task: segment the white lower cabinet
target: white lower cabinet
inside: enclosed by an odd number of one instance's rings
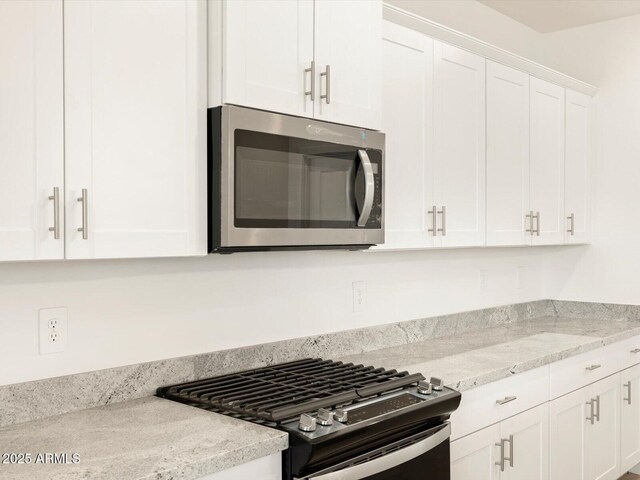
[[[620,407],[620,415],[621,419],[620,430],[621,435],[620,450],[621,466],[622,472],[626,472],[640,462],[640,365],[636,365],[621,372],[620,377],[621,398]]]
[[[488,480],[492,479],[539,480],[548,479],[548,437],[549,426],[548,405],[544,404],[514,416],[501,422],[454,441],[451,445],[451,480]]]
[[[554,400],[550,404],[550,480],[615,480],[621,475],[620,458],[620,418],[619,413],[620,393],[619,374],[611,376]]]

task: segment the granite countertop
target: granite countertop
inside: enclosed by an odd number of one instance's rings
[[[127,480],[191,480],[284,450],[288,444],[287,433],[155,397],[147,397],[50,417],[0,428],[0,453],[67,453],[71,463],[73,453],[79,454],[79,463],[58,464],[0,465],[0,479],[32,480],[45,479],[69,480],[93,478]],[[560,316],[545,316],[457,332],[454,327],[451,335],[342,357],[340,360],[442,377],[447,385],[462,391],[640,334],[640,320],[623,314],[615,318],[571,318]]]
[[[463,391],[575,355],[632,337],[640,334],[640,321],[622,317],[616,320],[599,318],[595,319],[548,316],[530,319],[434,339],[342,357],[341,361],[380,366],[390,369],[406,370],[412,373],[419,372],[426,377],[435,376],[443,379],[446,385],[458,390]]]
[[[0,428],[0,453],[31,453],[33,462],[27,465],[0,464],[0,478],[4,480],[72,479],[133,480],[151,479],[158,480],[181,480],[194,479],[281,451],[288,446],[287,433],[156,397],[147,397]],[[35,464],[35,456],[40,453],[67,453],[68,464]],[[73,453],[78,454],[79,463],[71,463]]]

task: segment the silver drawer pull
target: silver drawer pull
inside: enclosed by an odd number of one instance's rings
[[[438,228],[437,231],[442,233],[442,236],[446,236],[447,234],[446,219],[446,207],[442,205],[442,209],[437,211],[438,212],[436,213],[441,215],[441,222],[442,228]]]
[[[529,213],[525,215],[525,222],[526,224],[528,220],[529,228],[524,231],[531,234],[529,235],[533,235],[535,231],[533,225],[533,221],[534,215],[533,211],[530,211]]]
[[[508,396],[502,399],[496,400],[496,404],[501,405],[511,402],[517,399],[517,396]]]
[[[630,352],[630,353],[635,354],[640,353],[640,348],[634,348],[636,349],[632,349]]]
[[[308,73],[310,74],[310,90],[305,90],[305,96],[310,96],[311,101],[315,101],[315,61],[314,62],[312,59],[310,68],[308,68],[304,69],[305,74]]]
[[[594,407],[595,399],[592,399],[589,401],[585,403],[590,407],[590,415],[585,419],[588,420],[593,426],[596,416],[595,417]]]
[[[432,216],[431,221],[432,226],[427,231],[432,233],[432,237],[437,235],[437,208],[434,204],[428,214]]]
[[[495,443],[495,447],[496,446],[500,448],[500,460],[497,462],[495,462],[495,465],[499,466],[501,472],[504,472],[505,468],[505,444],[506,440],[501,438],[500,443]]]
[[[320,73],[320,84],[321,92],[320,99],[324,99],[328,106],[331,102],[331,72],[330,65],[326,65],[325,71]],[[326,93],[322,94],[322,77],[325,77],[325,92]]]
[[[505,440],[508,442],[510,446],[509,451],[509,457],[504,457],[504,461],[509,461],[509,465],[512,467],[514,466],[513,459],[514,443],[514,439],[513,435],[509,435],[509,438]]]
[[[598,364],[592,364],[594,365],[587,366],[586,369],[588,371],[593,371],[599,368],[601,368],[602,365]]]
[[[575,234],[575,216],[572,212],[567,218],[568,221],[569,219],[569,228],[567,229],[567,233],[568,233],[572,236],[576,235]]]

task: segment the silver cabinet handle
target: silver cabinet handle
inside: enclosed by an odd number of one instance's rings
[[[48,199],[53,201],[54,215],[54,222],[53,227],[49,227],[49,231],[53,232],[54,236],[56,240],[60,239],[60,208],[59,187],[53,187],[53,195],[49,196]]]
[[[446,219],[446,207],[442,206],[441,210],[437,211],[438,212],[436,213],[441,215],[441,228],[438,228],[437,231],[442,233],[443,237],[447,235]]]
[[[595,399],[595,403],[596,409],[595,418],[599,423],[600,419],[600,397],[598,394]]]
[[[511,402],[517,399],[517,396],[508,396],[502,399],[496,400],[496,404],[501,405]]]
[[[88,208],[87,189],[82,189],[81,197],[78,197],[77,200],[82,203],[82,226],[77,229],[78,232],[82,232],[82,238],[87,241],[88,237]]]
[[[602,367],[601,366],[600,364],[592,364],[594,365],[587,366],[586,369],[588,371],[593,371]]]
[[[536,221],[536,226],[534,234],[537,236],[540,236],[540,218],[541,216],[539,211],[537,211],[535,215],[532,217],[535,217]]]
[[[315,101],[315,62],[313,59],[309,68],[304,69],[305,75],[308,73],[310,74],[310,90],[305,90],[305,96],[310,96],[311,101]],[[306,85],[306,80],[305,83]]]
[[[365,186],[364,191],[365,195],[363,205],[356,225],[360,227],[365,227],[372,211],[375,189],[375,185],[373,169],[367,152],[363,149],[359,149],[358,154],[363,169]]]
[[[509,438],[504,441],[509,443],[509,456],[504,456],[504,461],[509,461],[509,465],[512,467],[514,466],[513,459],[514,439],[513,435],[509,435]]]
[[[575,217],[573,213],[571,213],[567,218],[569,221],[569,225],[570,225],[567,231],[568,234],[569,232],[571,236],[574,236],[575,234],[574,228],[575,224]]]
[[[529,228],[525,230],[526,233],[530,233],[530,235],[534,235],[533,220],[534,214],[533,216],[533,211],[530,211],[529,213],[525,215],[525,223],[526,223],[528,219],[529,227]]]
[[[632,403],[632,383],[630,379],[628,383],[623,384],[623,387],[627,388],[627,397],[623,397],[623,401],[626,401],[630,406]]]
[[[429,230],[427,231],[432,233],[432,237],[437,235],[437,208],[434,204],[430,210],[429,210],[428,214],[431,215],[431,228],[427,229]]]
[[[495,465],[499,466],[501,472],[504,472],[505,468],[505,445],[506,439],[501,439],[499,443],[495,443],[495,447],[496,446],[500,448],[500,460],[497,462],[495,462]]]
[[[327,105],[331,103],[331,76],[330,65],[327,65],[325,71],[325,72],[320,73],[320,80],[324,75],[325,79],[325,94],[321,93],[320,98],[325,100]]]
[[[636,348],[634,349],[633,349],[629,352],[635,354],[640,353],[640,348]]]
[[[588,420],[593,425],[595,420],[594,407],[595,400],[593,399],[589,400],[591,401],[586,402],[586,406],[587,404],[590,408],[590,415],[585,419]]]

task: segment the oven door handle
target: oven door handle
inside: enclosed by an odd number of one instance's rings
[[[358,157],[359,157],[364,175],[364,199],[359,218],[357,221],[357,226],[362,227],[366,226],[372,210],[374,197],[375,187],[374,175],[372,165],[366,150],[362,149],[358,149]]]
[[[419,456],[433,449],[449,438],[451,434],[451,429],[450,424],[446,423],[444,428],[432,435],[414,444],[364,463],[359,464],[339,470],[316,476],[303,477],[303,480],[358,480],[390,470]]]

